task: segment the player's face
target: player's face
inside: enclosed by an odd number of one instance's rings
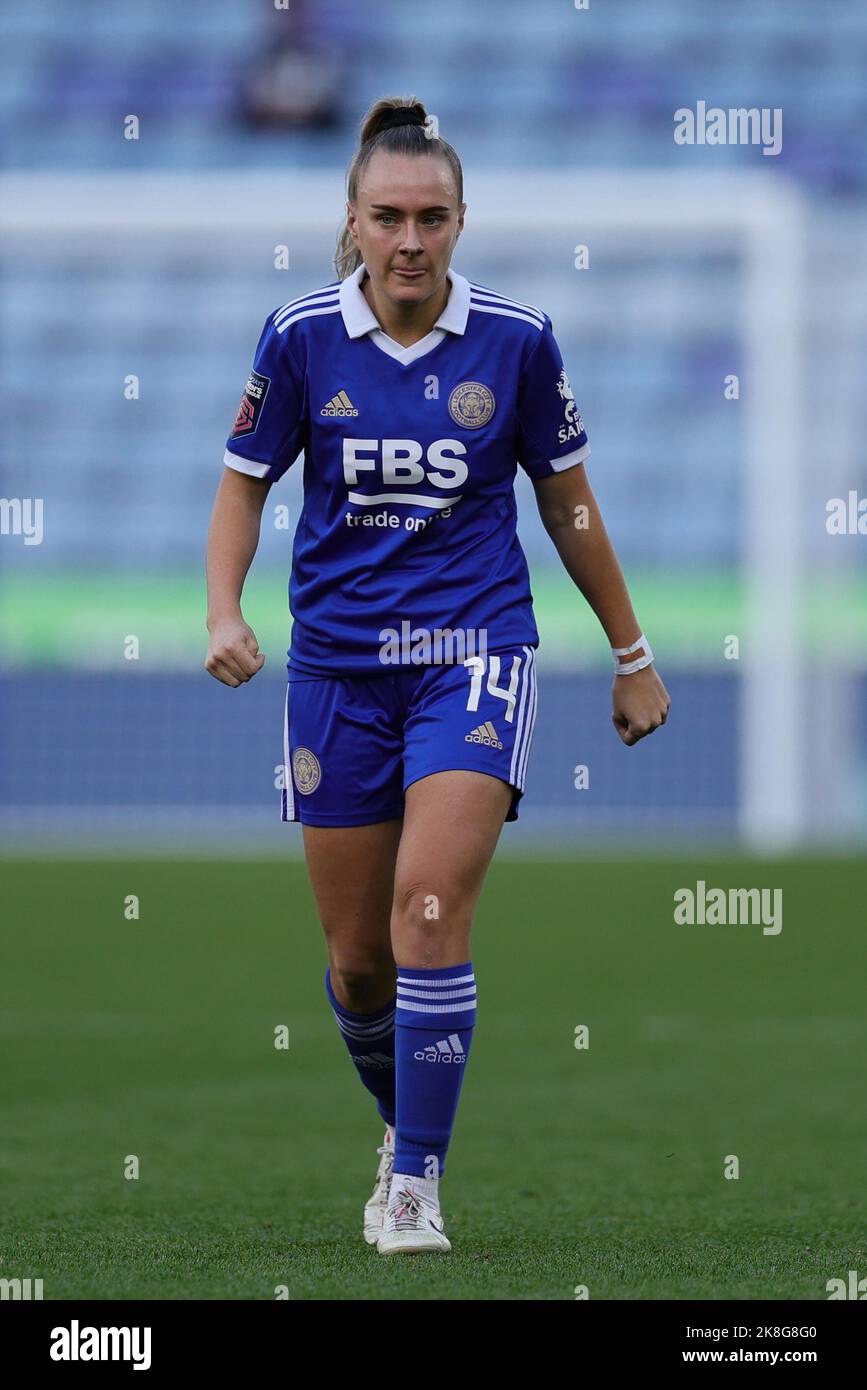
[[[356,203],[348,205],[348,226],[369,274],[376,287],[398,303],[423,302],[442,287],[454,248],[462,228],[466,204],[460,204],[449,164],[440,157],[396,155],[378,151],[367,164],[361,176]]]

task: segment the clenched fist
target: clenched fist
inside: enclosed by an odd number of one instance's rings
[[[210,639],[205,669],[218,680],[232,687],[236,687],[252,678],[264,666],[265,656],[259,650],[259,645],[254,632],[241,616],[209,623]]]
[[[612,720],[619,736],[624,744],[631,746],[666,723],[671,701],[664,685],[652,664],[632,674],[615,676],[612,693],[613,712]]]

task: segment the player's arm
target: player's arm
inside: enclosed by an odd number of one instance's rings
[[[215,678],[232,687],[247,681],[265,664],[254,633],[242,617],[241,604],[243,585],[258,545],[263,507],[270,488],[289,468],[304,445],[308,425],[304,405],[304,372],[289,348],[288,335],[280,333],[272,313],[264,324],[224,456],[225,465],[213,509],[207,545],[208,616],[209,646],[205,667]]]
[[[244,620],[241,607],[243,585],[258,545],[263,507],[272,483],[225,466],[217,492],[209,529],[206,560],[208,600],[207,625],[210,637],[205,667],[215,678],[234,688],[247,681],[260,670],[265,660],[253,631]]]
[[[541,519],[568,573],[597,616],[613,648],[630,647],[643,634],[631,602],[625,580],[588,479],[583,463],[533,481]],[[612,720],[623,742],[630,745],[665,723],[671,700],[653,664],[627,675],[614,675]]]

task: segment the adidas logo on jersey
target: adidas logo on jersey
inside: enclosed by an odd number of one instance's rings
[[[499,738],[497,732],[492,723],[488,720],[465,736],[465,741],[480,744],[502,750],[504,745]]]
[[[359,412],[353,405],[345,390],[341,389],[319,412],[321,416],[332,417],[353,417],[358,416]]]
[[[459,1036],[455,1033],[446,1038],[413,1053],[415,1060],[430,1062],[464,1063],[467,1058]]]

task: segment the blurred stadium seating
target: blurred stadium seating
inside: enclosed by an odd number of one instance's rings
[[[727,0],[726,4],[657,0],[650,6],[592,4],[587,13],[571,13],[567,0],[477,0],[472,6],[455,0],[419,7],[392,0],[318,0],[313,8],[318,42],[351,58],[342,96],[347,126],[354,126],[368,101],[380,93],[406,90],[408,73],[430,110],[447,114],[467,162],[638,167],[684,159],[670,140],[672,107],[705,98],[727,106],[782,106],[786,114],[786,143],[779,165],[811,186],[861,194],[867,189],[867,145],[862,137],[867,109],[867,19],[860,0],[840,0],[831,7],[808,0]],[[147,121],[147,136],[134,153],[141,167],[284,166],[288,151],[281,135],[250,137],[233,119],[236,98],[261,51],[274,8],[265,0],[201,0],[180,8],[169,0],[2,5],[6,41],[0,61],[0,115],[7,134],[5,162],[15,168],[127,167],[130,153],[118,136],[117,118],[131,110]],[[292,161],[345,163],[346,133],[342,130],[292,149]],[[747,151],[721,148],[713,154],[718,165],[743,162]]]

